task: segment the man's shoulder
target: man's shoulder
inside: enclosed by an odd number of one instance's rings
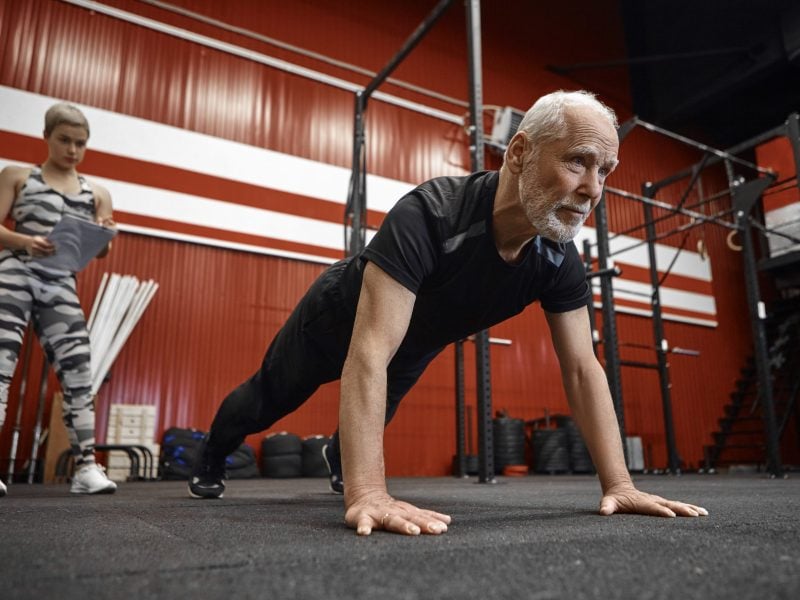
[[[409,194],[410,198],[415,198],[429,211],[436,216],[445,218],[456,216],[473,207],[481,205],[483,200],[493,197],[496,190],[496,179],[497,173],[493,171],[484,171],[461,176],[445,176],[433,178],[421,184]]]
[[[497,171],[482,171],[466,175],[454,176],[442,176],[433,178],[426,181],[419,185],[414,191],[435,195],[440,195],[476,192],[478,188],[497,176]]]

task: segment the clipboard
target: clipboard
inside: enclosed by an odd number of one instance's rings
[[[74,272],[78,272],[87,266],[90,260],[97,256],[116,235],[116,230],[102,226],[92,222],[65,215],[54,227],[46,238],[55,245],[55,253],[49,256],[34,259],[39,265],[49,268]]]

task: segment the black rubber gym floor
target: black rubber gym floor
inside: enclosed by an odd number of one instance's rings
[[[589,476],[534,476],[498,479],[497,485],[477,485],[474,479],[432,478],[390,479],[390,492],[403,499],[450,514],[454,520],[446,535],[412,538],[378,532],[360,538],[344,526],[341,498],[328,493],[325,480],[231,480],[223,500],[205,501],[189,499],[183,482],[146,482],[122,484],[114,496],[70,497],[67,485],[14,485],[0,502],[0,595],[3,599],[192,598],[405,599],[523,599],[527,600],[599,598],[800,599],[800,476],[774,481],[758,475],[640,476],[635,479],[643,490],[696,503],[710,509],[710,517],[669,519],[634,516],[599,517],[594,511],[600,497],[596,479]]]

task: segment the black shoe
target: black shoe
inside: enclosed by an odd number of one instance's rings
[[[339,494],[344,494],[344,486],[342,476],[342,471],[340,457],[334,450],[331,444],[325,444],[322,449],[322,457],[328,469],[329,475],[329,487],[332,493]]]
[[[223,481],[225,477],[225,460],[217,461],[210,459],[206,444],[206,440],[204,440],[198,454],[198,459],[196,460],[191,473],[188,487],[190,496],[195,498],[208,499],[220,498],[224,495],[225,486]]]

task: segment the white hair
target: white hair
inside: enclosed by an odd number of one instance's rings
[[[526,113],[520,123],[517,131],[523,131],[531,142],[536,144],[560,138],[565,128],[565,108],[572,106],[585,106],[593,109],[605,117],[616,130],[618,126],[617,118],[613,110],[598,100],[593,93],[586,91],[568,91],[559,90],[540,97]]]

